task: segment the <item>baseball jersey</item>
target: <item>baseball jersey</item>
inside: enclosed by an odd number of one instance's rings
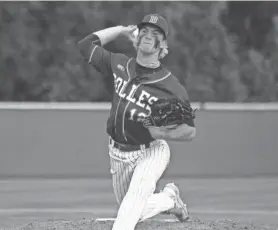
[[[151,104],[155,101],[161,98],[178,98],[183,101],[188,100],[188,95],[186,90],[179,82],[177,78],[168,70],[162,66],[155,69],[143,67],[137,63],[135,58],[130,58],[123,54],[110,52],[101,47],[97,36],[93,35],[92,39],[88,41],[84,40],[80,50],[86,61],[94,67],[98,71],[102,73],[106,80],[113,81],[113,91],[112,106],[110,111],[110,115],[107,121],[107,133],[116,141],[120,143],[126,143],[135,145],[148,143],[154,140],[147,129],[143,125],[141,119],[151,114]],[[193,119],[190,125],[194,126]],[[92,40],[97,41],[99,42],[92,42]]]

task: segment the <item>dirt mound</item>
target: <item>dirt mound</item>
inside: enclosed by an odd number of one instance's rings
[[[180,230],[184,229],[189,230],[278,230],[278,226],[270,225],[261,225],[256,223],[239,221],[229,220],[219,220],[211,221],[203,220],[193,217],[187,223],[172,222],[168,222],[156,220],[149,220],[142,222],[137,225],[136,230]],[[78,230],[111,230],[113,221],[99,221],[88,219],[80,219],[82,220],[74,221],[61,220],[57,221],[37,222],[29,223],[29,224],[7,229],[8,230]]]

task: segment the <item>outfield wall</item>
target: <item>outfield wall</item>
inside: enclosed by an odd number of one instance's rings
[[[64,104],[1,104],[0,106],[0,144],[1,148],[0,159],[0,177],[15,176],[37,176],[52,177],[61,176],[65,177],[102,176],[109,176],[109,161],[107,149],[106,122],[108,115],[107,104],[93,104],[97,107],[86,104],[73,104],[72,108]],[[177,143],[171,142],[172,160],[166,175],[172,176],[176,175],[183,176],[241,176],[264,175],[278,175],[278,109],[274,106],[258,105],[255,110],[254,105],[233,108],[217,104],[213,107],[195,104],[200,109],[197,114],[196,122],[197,128],[197,138],[192,142]]]

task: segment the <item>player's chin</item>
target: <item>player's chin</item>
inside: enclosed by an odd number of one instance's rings
[[[153,53],[153,45],[147,44],[140,44],[139,48],[142,52],[147,53]]]

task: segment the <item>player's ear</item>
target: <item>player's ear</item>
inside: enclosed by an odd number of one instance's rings
[[[168,48],[167,40],[162,40],[160,43],[160,48],[163,49],[164,48]]]
[[[168,47],[167,40],[164,40],[160,42],[160,47],[161,51],[160,49],[159,59],[161,59],[165,57],[168,53]]]

